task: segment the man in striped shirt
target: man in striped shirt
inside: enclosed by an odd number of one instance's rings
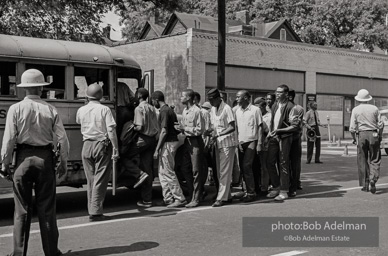
[[[219,207],[223,205],[223,202],[231,200],[231,196],[230,187],[232,179],[232,173],[234,160],[234,156],[237,143],[234,132],[235,132],[235,119],[231,107],[226,104],[220,97],[220,92],[216,89],[211,89],[208,93],[208,100],[212,106],[211,113],[212,138],[216,143],[216,155],[217,171],[219,182],[219,187],[217,197],[215,203],[211,206],[215,207]]]

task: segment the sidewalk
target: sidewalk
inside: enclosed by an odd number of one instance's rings
[[[352,143],[352,140],[341,140],[341,142],[340,143],[336,142],[330,142],[326,140],[322,141],[321,142],[321,148],[325,148],[326,147],[332,149],[341,149],[343,150],[347,145],[348,149],[356,150],[357,146]],[[302,141],[302,146],[303,148],[307,147],[307,141]]]

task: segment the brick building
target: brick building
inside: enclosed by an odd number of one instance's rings
[[[226,91],[228,96],[227,100],[230,105],[235,98],[236,92],[241,89],[248,89],[255,97],[262,96],[269,92],[273,92],[277,86],[284,83],[297,92],[296,102],[306,107],[308,100],[316,100],[322,123],[326,123],[329,116],[332,136],[350,138],[348,130],[351,110],[355,105],[354,97],[359,89],[364,88],[370,91],[377,106],[388,106],[388,56],[384,55],[314,45],[302,43],[290,26],[285,20],[269,24],[256,24],[248,26],[246,21],[241,24],[234,23],[227,25],[228,33],[226,43]],[[217,31],[216,19],[202,16],[174,14],[164,29],[160,38],[148,39],[117,46],[119,50],[131,54],[140,64],[144,72],[150,75],[153,90],[160,90],[166,93],[167,103],[176,105],[178,114],[183,110],[179,102],[182,89],[190,88],[199,92],[204,99],[206,90],[216,87],[217,55]],[[322,136],[327,140],[327,129],[321,129]]]

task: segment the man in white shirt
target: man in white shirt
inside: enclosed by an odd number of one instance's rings
[[[384,124],[381,120],[381,116],[377,107],[368,103],[372,98],[367,90],[361,89],[355,97],[356,100],[360,102],[360,104],[352,110],[350,123],[350,127],[349,129],[352,135],[354,144],[357,144],[358,150],[357,155],[357,159],[359,179],[359,185],[364,187],[361,190],[367,192],[369,189],[372,194],[376,194],[376,187],[375,185],[379,178],[380,171],[381,157],[380,145],[382,138],[382,133],[384,128]],[[358,136],[358,141],[356,137],[356,136]]]
[[[77,111],[76,122],[81,125],[81,132],[83,136],[82,160],[85,173],[87,180],[87,192],[89,221],[98,221],[105,220],[106,216],[103,213],[103,205],[112,168],[112,158],[115,162],[118,158],[118,142],[116,132],[116,123],[111,112],[110,108],[100,103],[103,93],[102,87],[97,84],[90,84],[87,89],[87,95],[88,101],[87,105],[83,106]]]
[[[21,79],[22,83],[16,86],[26,89],[26,96],[22,101],[12,105],[8,110],[1,153],[2,161],[2,172],[6,179],[13,180],[14,200],[15,205],[13,242],[14,250],[11,255],[27,255],[27,251],[32,214],[32,192],[34,188],[36,205],[39,220],[40,230],[44,255],[49,256],[63,255],[58,249],[58,231],[55,208],[56,202],[56,179],[54,170],[56,163],[53,151],[54,135],[60,146],[60,163],[56,171],[59,178],[66,174],[69,151],[69,142],[60,117],[55,107],[44,101],[40,97],[44,86],[50,85],[44,81],[44,76],[39,70],[29,69],[23,73]],[[16,154],[17,154],[14,172],[10,170],[15,143],[17,143]]]
[[[250,103],[251,96],[249,92],[245,90],[242,90],[237,93],[236,98],[239,106],[237,108],[235,114],[236,116],[239,146],[239,155],[240,167],[243,173],[243,177],[246,185],[247,192],[243,199],[244,202],[250,202],[255,200],[256,194],[253,173],[253,162],[256,151],[261,151],[262,143],[262,118],[260,109]]]

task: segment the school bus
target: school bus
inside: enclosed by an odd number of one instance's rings
[[[139,64],[127,54],[115,49],[96,44],[26,37],[14,36],[0,34],[0,144],[2,142],[7,112],[11,105],[25,98],[25,91],[15,86],[20,83],[22,73],[26,70],[32,68],[40,70],[44,75],[47,81],[52,83],[44,88],[42,98],[57,108],[59,114],[64,124],[70,143],[70,152],[67,175],[57,180],[57,185],[79,186],[87,183],[82,166],[81,154],[82,146],[82,137],[79,126],[76,122],[76,112],[85,103],[87,86],[94,83],[100,84],[104,92],[102,103],[110,107],[114,113],[117,108],[116,84],[123,81],[133,92],[142,85],[142,72]],[[123,180],[120,184],[127,185]]]

